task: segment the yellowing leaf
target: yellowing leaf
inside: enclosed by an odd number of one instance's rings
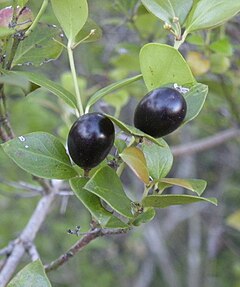
[[[228,225],[233,228],[239,231],[240,231],[240,211],[239,209],[233,213],[229,216],[228,216],[226,221],[227,225]]]
[[[146,184],[150,183],[149,182],[149,175],[147,167],[147,165],[145,157],[143,153],[139,148],[135,147],[129,147],[125,149],[120,155],[124,162],[130,167],[140,180],[141,180]]]

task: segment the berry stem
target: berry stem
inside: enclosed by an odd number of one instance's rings
[[[81,117],[84,113],[83,105],[82,103],[80,91],[77,80],[77,76],[76,71],[73,54],[72,45],[72,43],[70,39],[68,42],[67,49],[68,53],[69,61],[70,66],[73,79],[76,96],[78,111]]]

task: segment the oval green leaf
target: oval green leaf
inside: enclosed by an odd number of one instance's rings
[[[54,136],[50,134],[42,132],[34,132],[14,139],[2,144],[3,149],[6,154],[20,167],[31,174],[44,178],[53,179],[68,179],[76,176],[76,172],[72,166],[69,158],[64,147],[60,141]]]
[[[149,175],[147,167],[147,165],[145,157],[143,153],[139,148],[135,147],[127,147],[120,155],[120,156],[125,163],[131,168],[138,178],[142,181],[147,185],[149,182]]]
[[[158,140],[145,133],[134,127],[126,124],[122,122],[116,118],[107,114],[105,115],[112,120],[120,129],[126,133],[131,135],[135,137],[138,137],[145,138],[150,141],[162,147],[163,147],[167,144],[166,143],[163,139],[158,139]]]
[[[187,32],[189,33],[197,30],[213,28],[222,24],[237,14],[240,10],[240,2],[235,0],[227,0],[229,1],[223,0],[199,0],[194,6],[187,19],[185,24]]]
[[[192,85],[196,82],[188,65],[183,57],[178,50],[170,46],[163,44],[152,43],[144,45],[140,52],[140,64],[142,75],[148,90],[152,90],[169,83],[176,83],[179,85]]]
[[[192,0],[184,1],[186,0],[142,0],[142,4],[154,15],[163,21],[166,22],[174,27],[175,25],[173,22],[174,17],[178,17],[181,24],[184,22],[192,6],[193,2]]]
[[[142,149],[146,159],[149,172],[150,176],[155,180],[157,180],[164,177],[168,174],[171,169],[173,162],[173,156],[170,149],[166,142],[164,147],[160,147],[160,146],[150,142],[148,142],[142,144]]]
[[[111,212],[107,211],[102,205],[99,197],[85,189],[84,188],[88,181],[88,179],[84,178],[74,178],[70,180],[70,185],[77,197],[83,204],[88,210],[91,214],[98,222],[102,227],[115,228],[129,228],[129,226],[114,216],[113,216]]]
[[[191,87],[190,89],[187,93],[183,95],[186,101],[187,105],[187,112],[184,120],[182,124],[182,125],[187,123],[195,118],[200,112],[203,107],[204,104],[208,93],[208,86],[203,84],[197,83],[197,84]]]
[[[7,286],[10,287],[32,287],[30,286],[39,287],[51,287],[50,281],[49,281],[47,277],[43,266],[40,260],[36,260],[26,266],[20,271],[18,273],[10,282]]]
[[[13,60],[12,67],[18,65],[35,66],[39,66],[50,61],[57,59],[60,55],[64,47],[58,43],[62,41],[61,36],[60,38],[61,30],[53,25],[49,25],[40,23],[27,38],[20,42],[17,51]],[[58,42],[54,41],[55,38]]]
[[[197,196],[183,195],[176,195],[170,194],[172,195],[150,195],[144,198],[142,202],[143,206],[147,207],[164,208],[174,205],[178,205],[189,204],[203,201],[211,203],[215,205],[217,205],[217,199],[215,198],[205,198]]]
[[[165,183],[169,184],[169,187],[175,185],[180,186],[187,189],[197,193],[200,197],[206,188],[207,184],[207,182],[206,181],[198,179],[191,179],[173,178],[163,178],[158,182],[163,183]]]
[[[96,195],[102,199],[112,208],[117,212],[122,215],[128,218],[132,218],[133,216],[131,209],[132,208],[131,201],[126,195],[123,188],[121,181],[114,170],[107,166],[105,166],[96,172],[90,180],[85,184],[84,188],[89,191]]]
[[[88,4],[86,0],[51,0],[52,5],[54,13],[60,24],[67,38],[72,42],[76,36],[82,28],[87,20],[88,16]]]

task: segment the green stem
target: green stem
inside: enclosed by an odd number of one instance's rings
[[[176,40],[175,38],[174,47],[174,48],[178,50],[180,47],[185,41],[188,34],[187,29],[183,34],[181,38],[181,40]]]
[[[31,25],[25,33],[25,37],[29,36],[30,33],[34,30],[38,23],[41,17],[44,13],[48,5],[48,0],[44,0],[40,9],[36,17]]]
[[[67,49],[68,53],[69,61],[70,66],[73,79],[76,96],[77,103],[78,109],[78,113],[79,111],[80,116],[84,114],[83,104],[82,103],[81,96],[77,80],[77,75],[74,60],[72,46],[72,44],[70,40],[68,43]]]
[[[11,68],[12,63],[17,50],[18,46],[20,42],[20,39],[16,38],[14,38],[10,53],[6,66],[6,70],[10,70]]]

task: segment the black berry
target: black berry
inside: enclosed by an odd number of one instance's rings
[[[187,108],[186,102],[180,92],[175,89],[167,87],[163,87],[154,90],[148,93],[139,103],[136,108],[134,116],[134,123],[135,127],[148,134],[156,138],[161,137],[170,133],[177,129],[180,126],[184,119],[186,114]]]
[[[113,145],[114,141],[115,133],[114,126],[110,119],[103,115],[99,113],[89,113],[82,116],[75,122],[70,130],[68,137],[68,150],[73,162],[85,170],[89,170],[94,167],[98,165],[102,161],[103,161],[110,151]]]

